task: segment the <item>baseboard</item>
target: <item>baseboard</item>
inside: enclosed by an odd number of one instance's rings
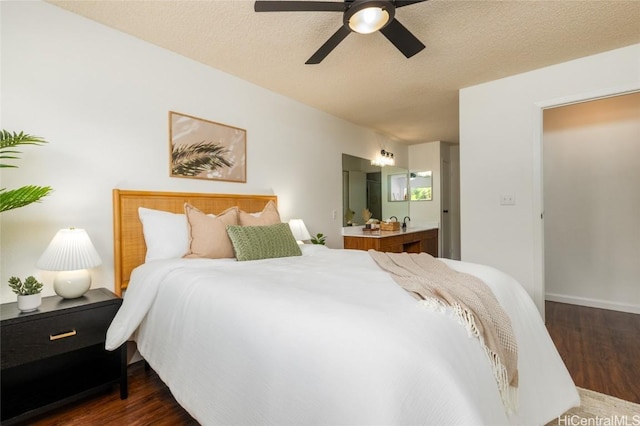
[[[566,295],[547,293],[545,295],[545,299],[554,302],[585,306],[596,308],[605,309],[636,314],[640,314],[640,306],[636,305],[588,298]]]

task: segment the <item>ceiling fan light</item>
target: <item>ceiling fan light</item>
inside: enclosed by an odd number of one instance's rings
[[[379,30],[385,26],[390,20],[390,16],[387,10],[378,6],[373,6],[371,7],[363,8],[352,15],[349,19],[348,24],[351,29],[355,32],[363,34],[368,34]]]

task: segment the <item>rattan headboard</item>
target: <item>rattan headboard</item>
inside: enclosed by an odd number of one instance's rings
[[[176,213],[184,213],[184,203],[189,203],[204,212],[216,214],[221,212],[230,207],[237,206],[241,209],[248,212],[259,212],[271,200],[277,203],[277,195],[247,195],[225,194],[189,193],[138,191],[114,189],[113,194],[114,263],[115,275],[115,292],[119,297],[127,287],[132,269],[144,263],[146,248],[142,227],[138,214],[138,207],[160,210]]]

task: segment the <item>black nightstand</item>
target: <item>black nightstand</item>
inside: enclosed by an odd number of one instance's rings
[[[126,344],[111,352],[104,349],[107,329],[122,303],[121,299],[107,289],[101,288],[88,291],[84,296],[76,299],[63,299],[59,296],[45,297],[37,311],[22,314],[17,308],[17,303],[0,304],[1,374],[1,421],[3,425],[21,421],[119,383],[121,399],[127,399]]]

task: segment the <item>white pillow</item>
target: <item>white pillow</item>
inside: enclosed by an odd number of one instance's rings
[[[139,207],[138,211],[143,227],[143,232],[147,249],[145,258],[145,262],[163,259],[180,258],[189,251],[189,232],[187,220],[185,214],[179,214]]]

